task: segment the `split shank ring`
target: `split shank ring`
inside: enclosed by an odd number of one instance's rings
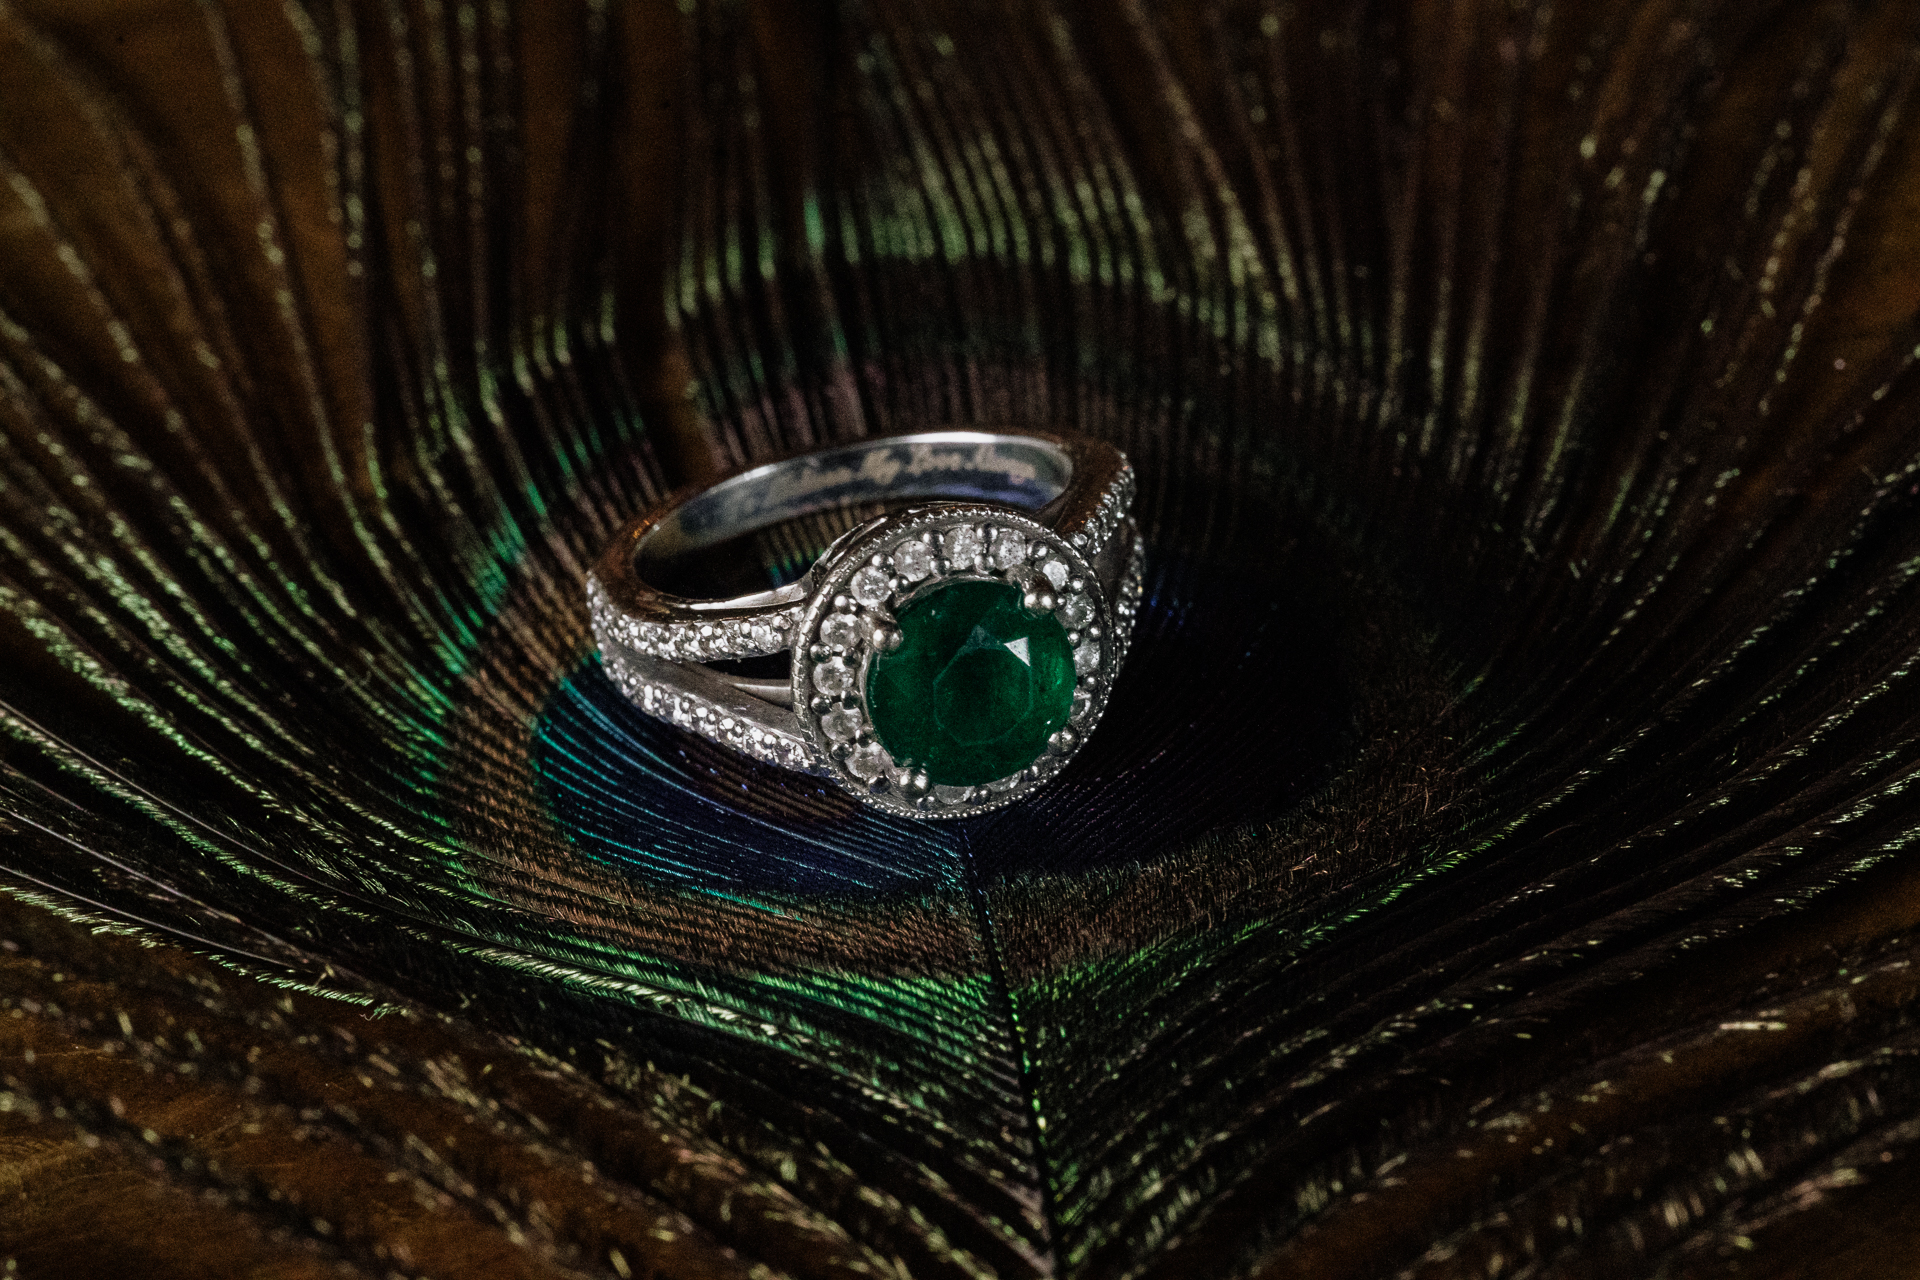
[[[1076,434],[1001,429],[928,431],[839,445],[770,462],[671,497],[622,528],[587,578],[591,625],[606,673],[641,710],[761,761],[833,779],[869,806],[919,819],[959,818],[1012,803],[1056,775],[1098,723],[1124,657],[1141,594],[1142,546],[1130,514],[1135,479],[1125,456],[1110,445]],[[853,520],[792,582],[767,587],[798,565],[811,528],[814,545]],[[791,653],[785,672],[770,657]]]

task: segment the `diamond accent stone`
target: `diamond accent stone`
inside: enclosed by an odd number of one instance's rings
[[[864,781],[872,781],[886,772],[891,762],[884,749],[877,744],[870,744],[853,749],[846,761],[848,771]]]
[[[779,638],[775,628],[769,622],[757,621],[752,624],[749,633],[749,640],[753,647],[764,650],[776,648]]]
[[[853,670],[842,661],[835,659],[815,665],[813,673],[813,683],[820,692],[833,696],[846,693],[853,686]]]
[[[830,712],[821,718],[821,728],[824,735],[831,741],[836,743],[852,741],[857,736],[861,727],[861,717],[859,711],[849,708],[841,708]]]
[[[1089,598],[1082,594],[1074,594],[1064,598],[1056,612],[1066,627],[1073,629],[1083,628],[1093,620],[1094,616],[1093,606]]]
[[[865,632],[856,616],[845,614],[833,614],[823,624],[820,631],[821,644],[848,650],[865,637]]]
[[[971,526],[960,526],[946,532],[942,537],[942,547],[945,555],[955,569],[973,568],[979,561],[983,551],[983,538],[978,528]]]
[[[917,582],[928,576],[934,569],[934,557],[932,549],[921,541],[911,540],[901,544],[893,553],[893,565],[896,572],[906,581]]]
[[[994,567],[1002,569],[1011,568],[1024,562],[1027,552],[1027,541],[1020,532],[1010,529],[998,529],[992,536],[990,547],[991,561]]]
[[[1081,675],[1090,674],[1098,669],[1101,657],[1101,648],[1097,641],[1089,639],[1081,642],[1073,651],[1073,661],[1076,672]]]
[[[1073,697],[1069,720],[1075,724],[1081,724],[1092,710],[1094,700],[1091,692],[1086,689],[1077,689]]]
[[[1070,578],[1070,568],[1064,561],[1056,558],[1048,558],[1039,564],[1039,571],[1056,591],[1063,589]]]
[[[972,787],[939,785],[932,788],[933,795],[942,805],[955,806],[963,804],[971,797]]]
[[[871,607],[884,603],[891,594],[891,584],[887,574],[877,567],[869,565],[855,573],[849,585],[850,594],[862,604]]]

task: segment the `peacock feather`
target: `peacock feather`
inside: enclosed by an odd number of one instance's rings
[[[1897,1274],[1919,1246],[1915,1045],[1920,615],[1920,20],[1898,1],[1348,4],[1325,0],[870,0],[533,5],[404,0],[78,7],[0,0],[0,864],[18,902],[0,914],[0,1164],[0,1250],[22,1274],[609,1276],[1291,1277]],[[676,486],[814,443],[935,425],[1058,426],[1114,440],[1139,471],[1147,598],[1108,719],[1057,784],[1019,806],[950,825],[900,821],[640,714],[601,672],[586,624],[584,573],[616,527]],[[763,548],[776,580],[834,532]],[[173,1205],[161,1230],[121,1201]]]

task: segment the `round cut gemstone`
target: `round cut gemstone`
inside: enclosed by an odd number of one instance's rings
[[[861,603],[871,607],[883,603],[891,593],[891,585],[885,572],[874,566],[867,566],[858,571],[851,580],[851,594]]]
[[[823,716],[821,721],[822,731],[829,740],[836,743],[849,741],[857,736],[860,730],[860,716],[858,711],[848,708],[839,708]]]
[[[943,535],[942,544],[946,556],[956,569],[972,568],[980,558],[983,550],[983,540],[980,532],[976,527],[963,525],[955,528]]]
[[[1017,531],[1009,529],[1001,529],[994,532],[990,546],[990,557],[994,567],[1004,569],[1021,564],[1026,559],[1027,545],[1025,538]]]
[[[1068,722],[1076,683],[1074,654],[1061,623],[1052,615],[1025,612],[1020,587],[1002,582],[958,581],[937,587],[900,609],[896,618],[903,644],[869,663],[866,694],[873,731],[895,760],[915,763],[935,785],[964,786],[986,783],[1017,773],[1046,752],[1048,737]]]
[[[917,541],[906,541],[893,552],[893,564],[896,571],[902,578],[910,582],[916,582],[928,576],[934,568],[934,558],[932,550],[927,544]]]
[[[862,780],[873,781],[885,773],[889,763],[886,752],[876,743],[854,748],[848,757],[847,764],[849,771]]]
[[[864,638],[860,620],[853,615],[841,613],[832,615],[822,624],[820,635],[822,643],[842,649],[850,648]]]
[[[839,695],[845,693],[852,687],[854,674],[852,669],[837,659],[815,665],[813,676],[815,687],[823,693],[829,695]]]

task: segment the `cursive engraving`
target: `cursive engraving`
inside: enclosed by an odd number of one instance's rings
[[[1064,470],[1036,446],[1004,446],[990,442],[953,444],[920,441],[849,449],[748,473],[717,487],[681,513],[682,528],[698,541],[725,536],[833,506],[881,497],[951,497],[1002,501],[1036,508],[1057,495],[1064,482]]]

